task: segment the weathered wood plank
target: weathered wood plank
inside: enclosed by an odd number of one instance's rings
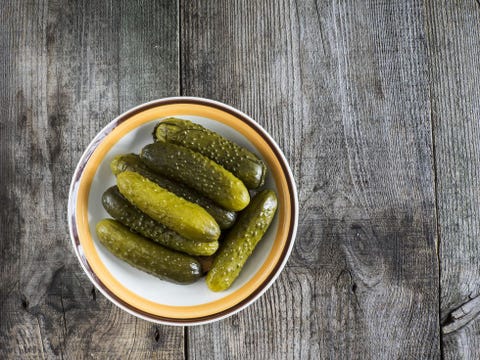
[[[69,183],[76,163],[95,133],[120,112],[135,104],[157,97],[178,92],[177,31],[177,5],[173,2],[140,1],[119,3],[114,1],[14,1],[2,3],[0,69],[4,76],[0,87],[2,118],[1,144],[2,168],[1,174],[2,232],[0,267],[1,285],[0,358],[65,358],[70,359],[93,358],[183,358],[183,329],[158,326],[139,320],[120,310],[95,291],[80,267],[72,251],[66,225],[66,207]]]
[[[444,354],[446,359],[480,359],[479,309],[475,313],[455,319],[455,309],[473,303],[480,294],[480,99],[480,3],[474,0],[441,4],[434,1],[427,1],[429,50],[432,105],[437,178],[436,183],[440,240],[439,244],[441,272],[441,315],[444,327]],[[467,324],[476,318],[476,323]]]
[[[32,309],[38,309],[39,300],[45,296],[46,287],[37,289],[31,284],[40,282],[43,276],[51,277],[48,269],[54,266],[53,261],[42,269],[34,269],[39,263],[36,259],[34,251],[45,253],[54,249],[55,237],[48,235],[56,225],[53,211],[49,205],[53,202],[50,192],[52,176],[44,177],[47,159],[49,155],[47,141],[44,135],[47,115],[46,106],[46,75],[47,57],[45,45],[46,14],[47,10],[44,2],[25,2],[7,1],[2,3],[0,26],[2,43],[1,61],[2,127],[1,137],[2,155],[1,187],[2,211],[1,222],[2,234],[0,267],[1,285],[0,358],[38,358],[55,357],[61,339],[57,336],[50,344],[46,344],[42,332],[41,318],[32,313]],[[57,334],[61,335],[63,329],[60,312],[50,319],[59,324]],[[32,297],[27,297],[24,288],[31,288]]]
[[[479,337],[480,329],[480,319],[477,313],[476,317],[468,322],[460,328],[455,329],[455,331],[451,333],[443,335],[442,344],[443,358],[447,360],[467,359],[475,360],[479,358],[480,336]]]
[[[168,1],[122,0],[121,5],[119,64],[119,105],[122,112],[136,105],[159,98],[179,95],[179,75],[178,18],[176,1]]]
[[[356,359],[439,358],[438,284],[432,152],[424,5],[421,1],[283,1],[274,2],[252,1],[198,3],[184,0],[181,6],[181,73],[183,94],[209,97],[223,101],[249,113],[267,129],[279,143],[292,165],[299,188],[301,214],[296,247],[284,274],[260,301],[241,313],[225,321],[188,329],[189,357],[194,359],[347,358]]]

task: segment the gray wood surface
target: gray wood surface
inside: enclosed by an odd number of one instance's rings
[[[177,7],[175,3],[158,4],[154,1],[57,1],[3,1],[0,9],[1,77],[1,167],[2,232],[0,270],[0,359],[58,358],[71,359],[182,358],[184,353],[183,329],[160,326],[141,321],[119,309],[97,292],[82,271],[72,250],[67,228],[66,207],[69,185],[75,165],[87,145],[98,131],[121,112],[136,104],[155,98],[178,93],[177,30]]]
[[[0,216],[0,359],[125,359],[238,359],[480,359],[480,148],[480,5],[474,0],[461,2],[356,0],[302,1],[126,1],[57,0],[49,1],[3,0],[0,5]],[[297,241],[292,256],[277,282],[259,301],[235,316],[213,324],[188,328],[158,326],[135,318],[118,309],[96,291],[82,271],[71,248],[66,221],[67,188],[76,163],[93,136],[115,116],[134,105],[160,97],[180,94],[213,98],[237,107],[259,121],[276,139],[291,164],[299,190],[301,213]]]
[[[439,250],[441,269],[441,312],[445,359],[480,359],[480,157],[480,3],[475,1],[453,2],[442,4],[435,1],[427,1],[428,19],[432,106],[432,120],[434,125],[437,195],[440,242]]]
[[[188,329],[189,357],[195,359],[293,359],[324,358],[351,359],[434,359],[440,357],[438,306],[438,267],[436,251],[436,231],[427,54],[424,29],[425,9],[422,2],[348,1],[287,1],[265,2],[239,1],[234,4],[214,1],[207,3],[190,2],[181,9],[182,92],[186,95],[204,96],[226,102],[250,114],[272,134],[287,155],[298,183],[301,214],[296,246],[285,272],[261,300],[242,313],[224,321]]]

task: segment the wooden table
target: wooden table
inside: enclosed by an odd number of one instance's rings
[[[177,358],[202,359],[480,359],[480,28],[480,2],[474,0],[452,1],[375,0],[339,1],[127,1],[1,0],[0,7],[1,210],[0,277],[0,358],[125,359]],[[96,291],[82,271],[73,252],[67,230],[66,207],[69,183],[76,163],[93,136],[114,117],[133,106],[152,99],[178,95],[200,96],[223,101],[248,113],[272,134],[289,159],[298,185],[301,210],[297,242],[287,266],[274,286],[255,304],[232,318],[209,325],[188,328],[161,326],[142,321],[118,309]]]

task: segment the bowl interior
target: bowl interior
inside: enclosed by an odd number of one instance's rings
[[[115,178],[109,167],[110,162],[116,155],[133,152],[138,154],[145,145],[153,141],[152,134],[154,126],[160,119],[155,119],[131,130],[116,143],[107,153],[98,167],[92,181],[88,198],[88,221],[94,245],[102,262],[114,278],[127,289],[141,297],[156,303],[173,306],[190,306],[199,305],[222,299],[245,285],[261,267],[266,260],[272,248],[279,225],[279,217],[277,213],[266,235],[258,245],[244,267],[239,277],[228,291],[216,293],[209,290],[203,278],[191,285],[178,285],[157,278],[134,268],[111,254],[99,242],[95,232],[95,225],[99,220],[110,217],[101,204],[101,196],[106,189],[115,184]],[[229,126],[215,120],[199,116],[175,115],[179,118],[190,120],[216,132],[240,145],[245,147],[261,157],[261,152],[243,135]],[[264,188],[273,189],[278,193],[271,171],[269,170]]]

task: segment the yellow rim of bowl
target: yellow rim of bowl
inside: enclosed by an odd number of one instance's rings
[[[78,233],[79,242],[90,267],[96,276],[108,290],[126,304],[145,313],[164,318],[177,319],[185,319],[200,318],[214,315],[233,307],[248,297],[269,278],[276,265],[280,261],[287,242],[292,219],[290,190],[284,174],[279,160],[272,149],[266,141],[257,131],[234,115],[221,109],[199,104],[185,103],[177,103],[157,106],[135,113],[110,132],[99,144],[87,162],[82,173],[78,189],[76,207],[76,226]],[[280,205],[278,211],[279,225],[271,252],[261,267],[249,281],[239,289],[223,298],[208,303],[191,306],[175,306],[159,304],[144,298],[129,290],[114,278],[101,260],[95,248],[88,221],[88,199],[92,181],[100,164],[108,152],[117,141],[129,132],[138,127],[153,120],[179,115],[189,115],[203,117],[218,121],[235,129],[247,138],[263,156],[266,161],[275,181]]]

